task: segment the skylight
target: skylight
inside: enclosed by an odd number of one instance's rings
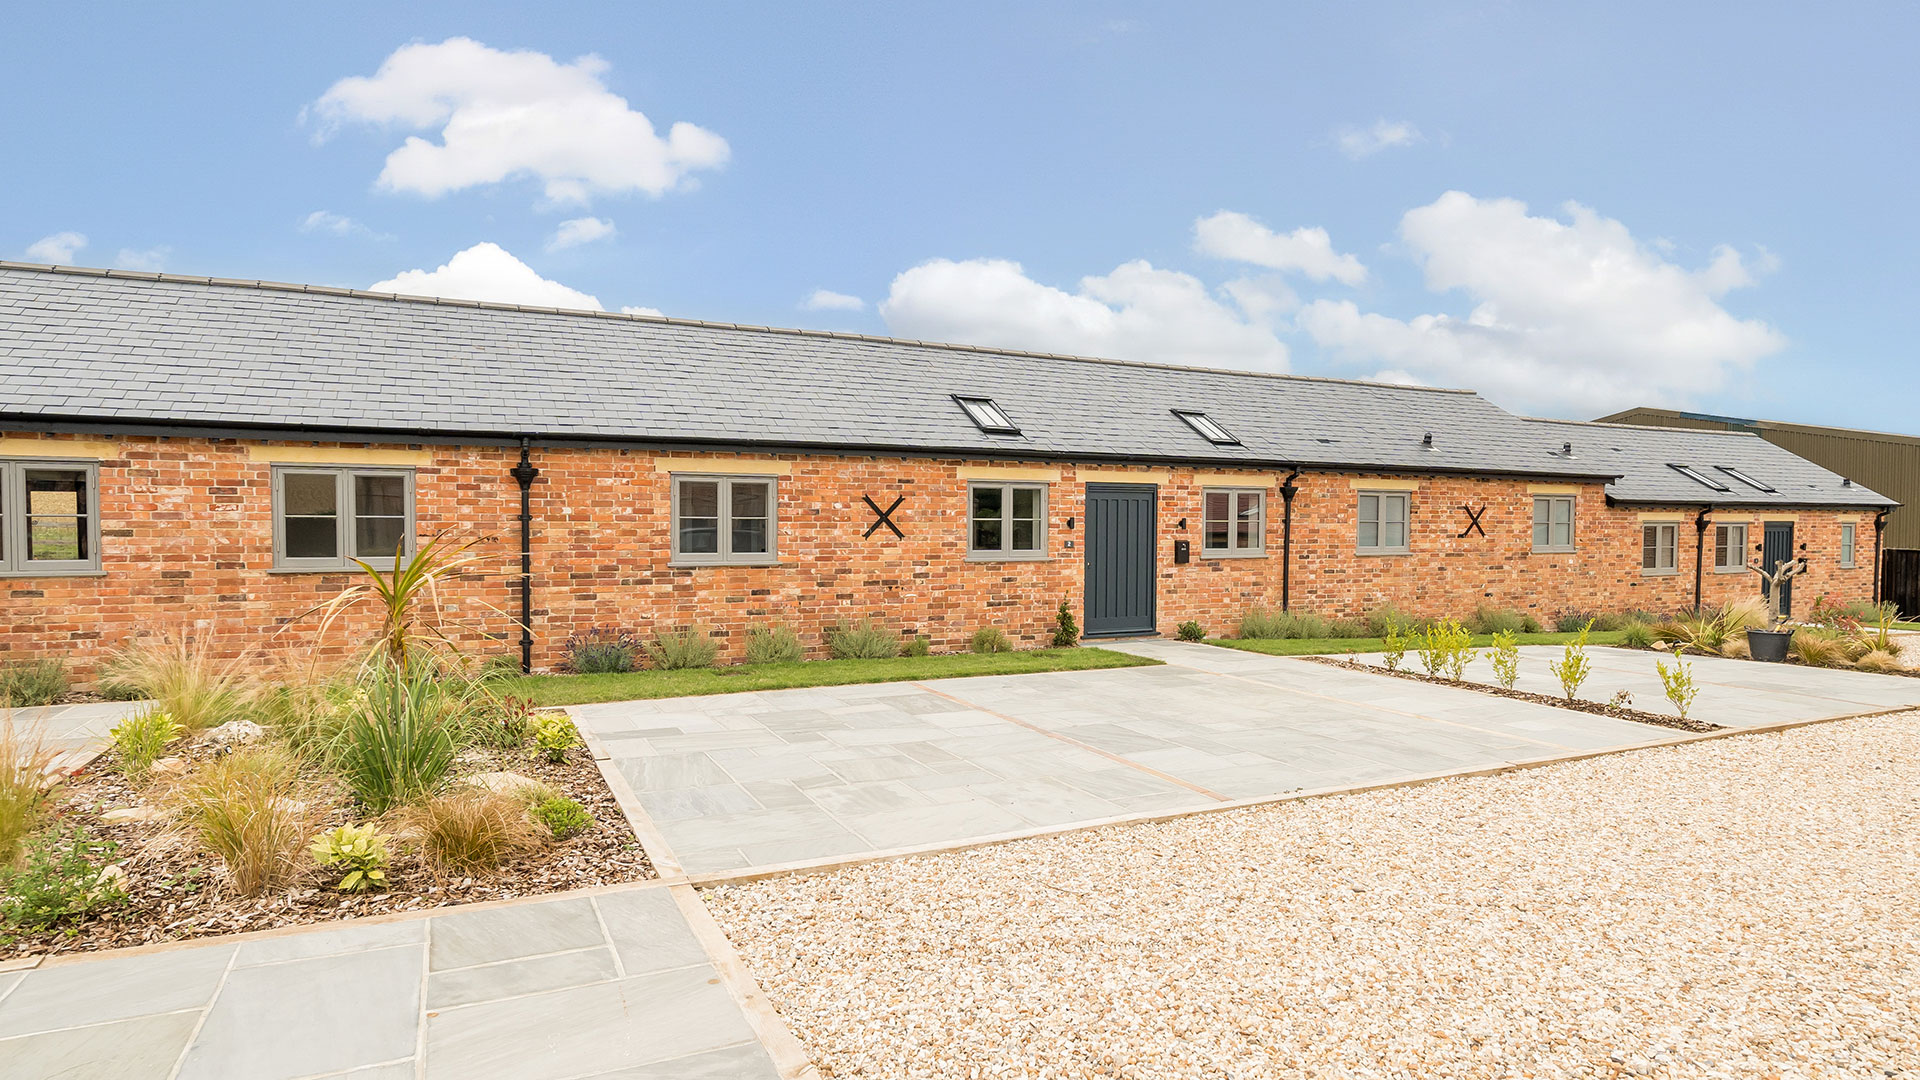
[[[1714,467],[1719,471],[1750,487],[1765,493],[1777,493],[1775,488],[1767,485],[1732,467],[1722,465]]]
[[[1715,491],[1724,492],[1729,492],[1733,489],[1718,481],[1710,478],[1689,466],[1673,463],[1667,463],[1668,467],[1693,480]]]
[[[1173,413],[1210,442],[1216,445],[1227,446],[1241,446],[1240,440],[1206,413],[1175,409]]]
[[[1020,429],[992,398],[954,395],[954,399],[982,432],[1000,434],[1020,434]]]

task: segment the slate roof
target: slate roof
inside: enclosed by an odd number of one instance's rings
[[[1606,489],[1615,502],[1640,505],[1733,506],[1855,506],[1874,509],[1895,505],[1895,501],[1858,484],[1845,484],[1840,476],[1752,433],[1554,420],[1529,420],[1555,445],[1574,444],[1574,455],[1605,471],[1620,474]],[[1723,465],[1776,490],[1772,493],[1757,490],[1720,469]],[[1680,464],[1728,489],[1720,492],[1671,467]]]
[[[320,432],[629,441],[666,445],[856,449],[995,457],[1233,464],[1594,479],[1620,476],[1620,460],[1555,453],[1563,438],[1470,392],[1070,357],[852,335],[366,293],[343,289],[0,262],[0,420],[240,427]],[[992,396],[1022,429],[1018,436],[980,432],[951,398],[954,394]],[[1205,411],[1240,439],[1241,446],[1214,446],[1174,415],[1173,409]]]

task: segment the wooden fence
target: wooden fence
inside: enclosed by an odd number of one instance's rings
[[[1888,549],[1882,551],[1882,579],[1881,600],[1896,604],[1906,620],[1920,619],[1920,549]]]

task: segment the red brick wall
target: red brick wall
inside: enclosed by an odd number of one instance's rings
[[[1192,618],[1214,633],[1230,631],[1248,605],[1280,603],[1280,473],[1150,469],[1135,471],[925,459],[784,455],[779,457],[778,566],[678,568],[668,565],[670,470],[652,452],[537,448],[533,505],[536,666],[552,665],[567,634],[601,624],[650,632],[699,624],[723,636],[723,656],[737,659],[747,627],[772,620],[791,624],[817,650],[822,630],[840,618],[878,617],[906,634],[928,634],[937,650],[964,649],[974,629],[995,624],[1022,646],[1045,644],[1062,598],[1081,615],[1084,484],[1089,480],[1159,483],[1158,612],[1163,633]],[[184,625],[217,636],[225,649],[327,645],[338,653],[367,632],[371,619],[350,620],[322,643],[313,609],[355,582],[354,574],[272,572],[271,465],[276,455],[351,462],[364,448],[132,437],[113,440],[99,455],[103,575],[0,579],[0,658],[64,654],[83,677],[93,660],[137,631]],[[1640,568],[1640,509],[1607,507],[1597,485],[1578,488],[1575,554],[1531,553],[1532,495],[1525,481],[1426,477],[1403,482],[1412,491],[1409,555],[1357,556],[1354,549],[1355,484],[1377,479],[1312,473],[1297,479],[1292,597],[1295,610],[1357,616],[1389,602],[1418,614],[1467,614],[1480,602],[1532,611],[1545,621],[1566,610],[1676,609],[1692,603],[1692,513],[1663,514],[1680,522],[1679,573],[1649,578]],[[478,649],[513,652],[518,543],[514,448],[408,447],[416,457],[416,519],[422,536],[457,526],[495,557],[492,576],[454,583],[442,596]],[[994,471],[1047,480],[1050,560],[978,563],[965,557],[968,475]],[[1757,544],[1762,520],[1794,517],[1815,569],[1797,588],[1800,611],[1822,592],[1847,601],[1871,596],[1871,516],[1805,510],[1783,515],[1743,515]],[[1265,557],[1208,560],[1201,555],[1201,490],[1226,479],[1269,491]],[[1716,575],[1709,550],[1704,592],[1709,602],[1754,592],[1753,574]],[[884,528],[863,537],[873,518],[861,496],[885,506],[902,494],[900,539]],[[1839,519],[1859,519],[1859,568],[1838,569]],[[759,468],[730,455],[699,458],[696,469]],[[1485,507],[1479,531],[1467,536],[1464,506]],[[1172,563],[1175,539],[1192,541],[1193,562]],[[51,453],[9,441],[6,454]]]

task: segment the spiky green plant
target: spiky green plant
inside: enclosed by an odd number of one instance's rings
[[[109,731],[114,749],[119,756],[124,774],[136,783],[144,780],[154,764],[165,752],[167,746],[184,732],[184,728],[175,722],[169,714],[155,709],[147,709],[125,718]]]

